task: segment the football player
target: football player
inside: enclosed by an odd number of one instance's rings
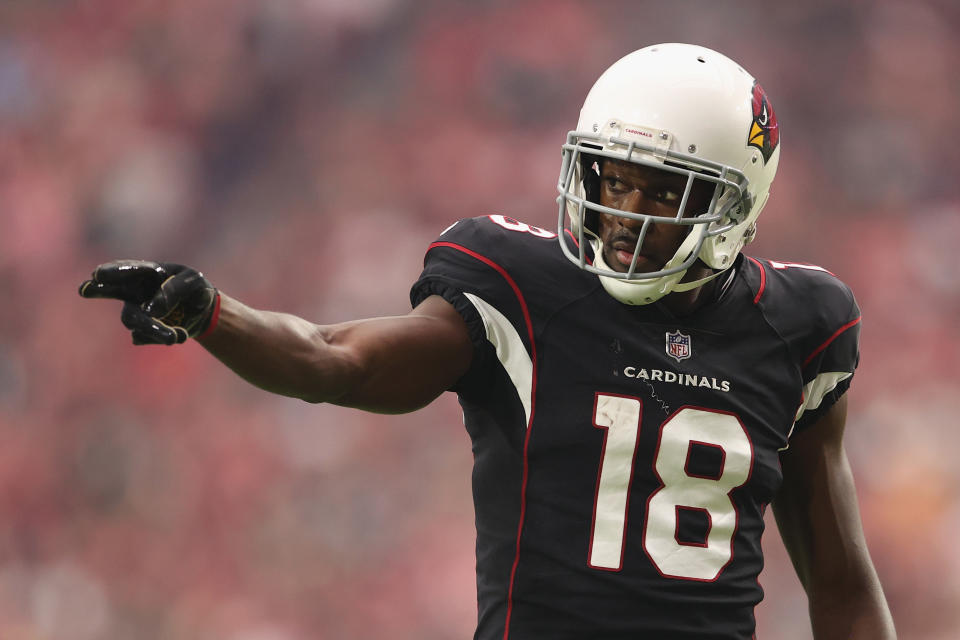
[[[848,388],[858,362],[859,309],[849,288],[820,266],[753,259],[740,252],[752,238],[780,158],[779,127],[770,99],[748,71],[714,50],[683,44],[661,44],[630,53],[602,74],[587,96],[577,127],[563,145],[555,232],[497,215],[458,221],[429,246],[422,275],[412,288],[410,314],[323,326],[289,315],[253,309],[217,290],[195,269],[167,263],[125,260],[99,266],[80,289],[81,296],[123,299],[122,320],[137,344],[176,344],[191,337],[247,381],[271,392],[379,412],[412,412],[448,390],[457,392],[475,455],[473,478],[477,533],[478,640],[753,638],[765,511],[769,503],[808,599],[816,639],[893,639],[893,623],[867,549],[843,442]]]

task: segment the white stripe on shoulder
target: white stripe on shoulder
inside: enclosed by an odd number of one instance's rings
[[[789,438],[792,434],[797,422],[806,411],[812,411],[817,409],[821,404],[825,396],[834,389],[842,381],[852,376],[852,372],[825,372],[820,374],[813,380],[804,386],[803,394],[804,400],[797,412],[794,423],[787,437]]]
[[[441,232],[441,236],[445,234],[455,227],[460,221],[459,219],[458,221],[456,221],[451,224]]]
[[[790,262],[781,262],[772,260],[768,260],[769,264],[775,269],[781,270],[791,268],[795,268],[819,271],[827,273],[831,273],[826,269],[818,265]]]
[[[477,310],[481,317],[485,326],[487,339],[495,348],[497,356],[512,382],[524,409],[526,421],[524,425],[529,426],[532,400],[532,389],[533,367],[532,361],[520,336],[510,321],[492,305],[476,295],[464,292],[464,294]]]

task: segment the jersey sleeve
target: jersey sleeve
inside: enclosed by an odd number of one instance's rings
[[[431,295],[440,295],[452,305],[464,319],[474,346],[474,356],[470,369],[450,390],[463,394],[482,390],[494,367],[510,359],[530,359],[532,330],[522,294],[511,273],[518,265],[514,263],[526,248],[521,244],[533,240],[529,233],[518,233],[494,222],[488,217],[461,220],[449,227],[429,247],[424,260],[424,268],[418,280],[413,285],[409,296],[414,307]]]
[[[754,304],[760,308],[767,321],[786,345],[800,378],[800,396],[791,434],[804,430],[813,424],[829,410],[849,388],[859,361],[860,309],[850,288],[832,273],[822,267],[806,264],[749,258],[745,265],[755,293]]]
[[[861,312],[851,290],[843,283],[830,274],[817,274],[822,283],[814,288],[810,303],[815,310],[810,325],[810,332],[803,341],[801,368],[804,385],[802,403],[798,410],[794,431],[800,431],[812,425],[830,409],[849,388],[860,358],[859,343],[861,324]]]

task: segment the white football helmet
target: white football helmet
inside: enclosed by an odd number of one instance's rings
[[[714,50],[687,44],[672,43],[649,46],[623,57],[603,73],[591,89],[582,108],[576,131],[570,132],[563,147],[561,172],[558,184],[558,234],[569,231],[578,242],[579,252],[572,251],[563,240],[560,244],[568,258],[583,269],[598,274],[605,289],[615,298],[627,304],[649,304],[674,291],[688,290],[700,286],[732,266],[743,245],[752,240],[758,215],[766,202],[780,156],[778,123],[769,101],[757,81],[738,64]],[[598,199],[599,185],[598,164],[605,157],[649,166],[685,176],[687,181],[676,217],[655,216],[601,206]],[[605,264],[596,220],[599,212],[642,221],[633,263],[627,272],[618,272]],[[673,257],[659,271],[634,272],[647,230],[652,223],[687,226],[691,229]],[[706,212],[684,212],[695,179],[714,184],[712,201]],[[699,259],[716,272],[707,278],[681,283],[684,273]],[[585,252],[588,241],[593,247],[595,259],[591,265]]]

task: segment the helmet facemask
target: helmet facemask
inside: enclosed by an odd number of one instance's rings
[[[574,253],[565,243],[560,242],[565,255],[584,270],[597,274],[611,295],[628,304],[648,304],[673,291],[686,290],[702,284],[708,280],[679,284],[686,272],[713,244],[727,242],[726,234],[745,221],[752,208],[746,177],[738,170],[703,159],[669,150],[672,137],[668,132],[647,130],[611,120],[600,133],[570,132],[563,148],[563,161],[558,187],[558,233],[568,232],[577,240],[578,252]],[[609,158],[676,174],[685,177],[685,186],[676,215],[668,217],[611,208],[600,204],[598,164]],[[598,225],[599,214],[618,216],[642,222],[632,262],[626,272],[616,271],[605,263]],[[673,257],[656,271],[636,271],[637,261],[644,247],[644,240],[651,224],[688,227],[688,233]],[[698,213],[688,212],[691,193],[697,180],[709,183],[713,190],[708,210]],[[728,254],[723,254],[708,263],[711,268],[724,270],[733,264]],[[591,265],[586,254],[587,242],[592,246],[595,256]]]

